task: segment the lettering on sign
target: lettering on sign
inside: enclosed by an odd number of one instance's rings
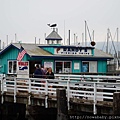
[[[77,48],[57,48],[56,51],[57,54],[68,55],[77,55],[75,54],[82,55],[91,55],[91,49],[87,49]]]
[[[18,65],[21,66],[28,66],[28,62],[18,62]]]

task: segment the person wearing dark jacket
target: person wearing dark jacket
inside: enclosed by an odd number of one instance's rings
[[[54,79],[54,73],[52,72],[52,68],[50,67],[47,72],[46,74],[46,78],[49,79]]]
[[[42,78],[43,76],[42,70],[41,69],[37,63],[36,68],[36,70],[34,72],[34,78]]]

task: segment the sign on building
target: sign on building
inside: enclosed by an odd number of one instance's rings
[[[84,49],[77,47],[75,48],[56,48],[54,52],[54,54],[68,55],[86,55],[89,56],[87,55],[92,55],[92,50],[90,49]]]
[[[18,61],[17,64],[17,77],[22,77],[29,78],[29,61]]]
[[[53,62],[44,62],[44,67],[47,68],[51,67],[53,70]]]

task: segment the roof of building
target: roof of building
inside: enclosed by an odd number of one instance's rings
[[[92,56],[88,55],[54,55],[51,53],[39,47],[40,46],[42,46],[42,44],[38,44],[26,43],[22,43],[22,47],[26,50],[27,54],[32,57],[53,57],[51,58],[56,57],[58,58],[59,57],[63,58],[62,57],[64,58],[69,56],[69,58],[79,58],[77,57],[86,58],[101,58],[105,59],[103,58],[108,59],[113,59],[112,55],[106,53],[100,50],[95,48],[94,51],[94,56],[90,55]],[[0,55],[10,48],[12,46],[17,47],[15,48],[20,49],[20,44],[18,43],[13,43],[11,44],[4,49],[0,52]]]
[[[22,45],[22,46],[25,50],[29,56],[52,56],[52,54],[50,52],[46,51],[43,49],[37,46],[39,45],[37,44],[36,44],[23,43],[20,45],[19,43],[13,43],[11,44],[1,51],[0,54],[1,54],[8,49],[9,49],[9,47],[13,46],[17,48],[18,49],[20,49],[20,46]]]
[[[53,29],[53,31],[44,39],[47,40],[62,40],[62,39],[58,33]]]
[[[80,48],[93,49],[95,48],[93,46],[89,46],[85,47],[85,46],[71,45],[64,45],[52,44],[53,45],[48,44],[44,45],[46,44],[42,45],[39,45],[39,47],[44,48],[48,47],[47,48],[51,47],[56,48],[77,48],[75,47]]]
[[[110,54],[108,54],[105,52],[96,48],[94,50],[94,57],[108,57],[112,58],[114,57]]]
[[[73,59],[72,58],[74,59],[77,58],[83,59],[82,58],[86,59],[84,58],[88,58],[92,60],[94,59],[98,60],[96,59],[113,59],[113,56],[109,54],[105,53],[105,52],[95,48],[94,51],[94,56],[90,55],[73,55],[75,54],[71,55],[64,55],[65,54],[61,55],[63,54],[51,56],[54,57],[59,57],[57,56],[64,58],[64,57],[68,57],[69,56],[69,58]]]
[[[26,50],[27,54],[29,54],[31,56],[37,56],[35,55],[40,56],[49,56],[53,55],[49,52],[37,46],[40,44],[31,44],[25,43],[21,45],[23,46],[22,47]],[[20,48],[20,44],[18,44],[14,43],[13,45],[19,48]]]

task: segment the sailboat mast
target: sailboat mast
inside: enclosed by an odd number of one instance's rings
[[[86,22],[85,20],[85,46],[87,46],[87,29],[86,26],[87,28]]]
[[[107,30],[107,44],[106,49],[106,53],[108,53],[108,49],[109,37],[109,27]]]
[[[82,33],[82,46],[84,46],[84,33]]]
[[[76,36],[74,32],[74,34],[74,46],[75,44],[75,38]]]
[[[7,46],[8,44],[8,34],[7,36]]]
[[[118,64],[119,60],[119,55],[118,57],[119,49],[119,42],[118,44],[119,37],[118,33],[119,31],[117,27],[117,57],[116,55],[117,59],[117,62],[116,67],[117,71],[119,68],[119,64],[118,66],[119,62]]]
[[[93,42],[94,40],[94,29],[93,31]]]
[[[64,46],[65,44],[65,19],[64,21]]]

